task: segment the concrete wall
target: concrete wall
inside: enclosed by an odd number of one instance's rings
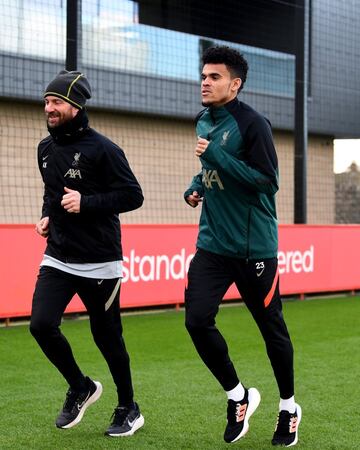
[[[92,110],[89,113],[91,125],[99,131],[105,134],[124,149],[131,166],[143,188],[145,196],[144,206],[139,210],[125,214],[122,218],[123,223],[197,223],[199,210],[190,209],[183,200],[183,193],[194,175],[200,171],[199,162],[193,151],[195,140],[193,121],[157,118],[144,116],[103,112]],[[42,106],[9,102],[0,102],[0,223],[35,223],[40,215],[42,200],[42,182],[37,167],[36,150],[39,140],[47,135]],[[333,168],[333,140],[328,136],[309,136],[308,197],[308,223],[334,224],[335,191]],[[293,138],[291,133],[286,131],[274,131],[274,137],[279,158],[280,178],[280,190],[278,194],[278,214],[280,223],[293,223],[293,167]]]

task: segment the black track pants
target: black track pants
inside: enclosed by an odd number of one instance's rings
[[[89,315],[92,335],[97,346],[106,360],[118,391],[119,404],[124,405],[132,404],[133,392],[129,358],[122,335],[122,328],[119,303],[120,285],[120,279],[108,279],[100,280],[75,276],[50,267],[43,266],[40,270],[33,298],[30,330],[48,359],[53,363],[73,389],[79,389],[84,381],[84,377],[74,358],[70,345],[60,330],[61,319],[66,308],[73,296],[77,293],[85,306]]]
[[[282,313],[282,306],[279,291],[278,266],[276,258],[259,260],[244,260],[222,256],[198,249],[190,265],[188,275],[188,284],[185,291],[186,327],[201,358],[225,390],[231,390],[238,384],[239,380],[229,355],[227,344],[215,324],[215,318],[224,295],[232,283],[236,284],[242,298],[255,320],[264,339],[268,355],[273,369],[280,393],[280,398],[287,399],[294,395],[293,348]],[[241,338],[246,339],[245,333]]]

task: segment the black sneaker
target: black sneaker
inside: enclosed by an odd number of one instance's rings
[[[243,437],[247,432],[249,428],[249,420],[251,416],[255,411],[260,403],[261,397],[259,391],[255,388],[248,389],[245,389],[245,396],[241,401],[237,402],[228,399],[227,418],[228,422],[224,434],[224,440],[228,443],[234,442]]]
[[[105,435],[115,437],[129,436],[133,435],[136,431],[144,425],[144,417],[141,415],[139,407],[136,402],[134,408],[130,409],[125,407],[116,407],[112,416],[112,420],[111,424],[108,429],[105,433]]]
[[[56,427],[64,429],[70,428],[78,424],[81,420],[87,407],[99,399],[102,393],[102,386],[100,382],[91,380],[90,378],[86,377],[87,382],[89,387],[87,391],[84,392],[80,392],[69,389],[66,395],[65,404],[64,402],[63,408],[56,420]]]
[[[298,429],[301,419],[302,411],[300,406],[297,403],[295,413],[290,413],[287,411],[282,410],[279,413],[275,430],[272,440],[272,445],[280,445],[288,447],[296,445],[298,441]]]

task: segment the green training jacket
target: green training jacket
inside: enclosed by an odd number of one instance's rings
[[[278,161],[273,141],[270,122],[249,106],[236,98],[221,107],[209,107],[199,113],[196,119],[196,134],[210,141],[206,150],[200,158],[202,169],[200,173],[194,177],[191,184],[184,195],[185,199],[196,190],[203,197],[202,210],[200,220],[197,247],[217,254],[244,259],[262,259],[276,257],[278,246],[278,227],[275,200],[275,194],[278,189]]]

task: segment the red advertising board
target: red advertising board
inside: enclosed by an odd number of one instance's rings
[[[188,265],[195,251],[197,225],[124,225],[123,230],[124,272],[120,305],[124,308],[175,304],[182,303]],[[281,225],[279,229],[279,255],[280,288],[283,295],[350,290],[360,289],[360,265],[357,260],[356,249],[360,247],[360,226],[354,225],[325,226],[299,225]],[[45,240],[35,234],[33,225],[0,225],[0,246],[1,250],[0,269],[1,285],[0,318],[9,318],[29,315],[31,310],[31,300],[37,273],[45,246]],[[76,296],[68,307],[67,312],[84,311],[83,305]],[[225,298],[239,298],[236,289],[232,285]]]

